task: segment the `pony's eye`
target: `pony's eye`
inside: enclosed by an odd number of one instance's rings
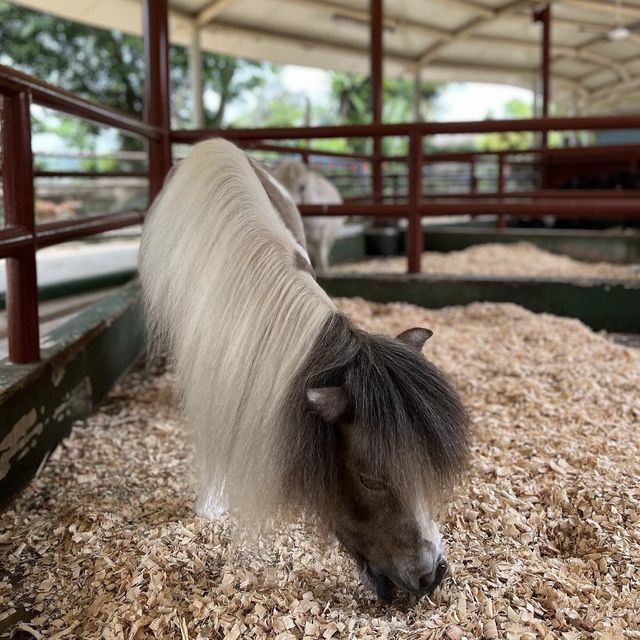
[[[371,491],[382,491],[386,490],[385,484],[379,480],[369,475],[358,473],[359,480],[363,487]]]

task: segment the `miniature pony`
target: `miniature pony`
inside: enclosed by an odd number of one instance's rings
[[[273,176],[285,187],[296,204],[342,204],[343,200],[340,194],[331,182],[318,173],[310,170],[303,162],[295,160],[288,160],[277,165],[273,172]],[[347,219],[343,216],[316,216],[302,218],[310,258],[315,269],[320,272],[325,272],[330,268],[329,255],[341,228]]]
[[[140,270],[150,330],[171,354],[184,402],[184,409],[194,437],[200,513],[213,514],[223,502],[247,527],[280,517],[314,517],[334,533],[357,562],[363,576],[387,602],[396,588],[419,594],[432,592],[446,572],[440,536],[432,516],[434,507],[446,496],[467,458],[467,417],[457,394],[436,367],[422,356],[422,347],[432,332],[414,327],[394,338],[370,334],[354,326],[316,283],[306,250],[300,217],[291,198],[265,170],[228,141],[212,140],[196,145],[170,177],[152,207],[143,230]]]

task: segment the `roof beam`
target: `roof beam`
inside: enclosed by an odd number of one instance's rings
[[[559,17],[554,15],[553,18],[554,27],[565,27],[580,31],[580,27],[606,30],[610,25],[610,21],[601,22]],[[514,12],[509,18],[530,24],[531,22],[531,13],[527,10]]]
[[[455,32],[423,51],[417,63],[417,67],[422,67],[437,58],[446,46],[466,39],[480,42],[485,41],[489,44],[503,44],[506,40],[472,35],[475,31],[488,22],[517,11],[524,6],[529,7],[531,3],[515,0],[493,11],[490,16],[477,17]],[[587,50],[592,41],[578,47],[572,47],[553,45],[551,50],[558,51],[562,48],[561,58],[570,58],[581,59],[595,65],[612,71],[618,75],[623,81],[628,79],[628,72],[614,60]],[[555,0],[563,2],[593,2],[593,0]],[[520,45],[529,46],[524,43]]]
[[[621,84],[618,80],[608,82],[593,90],[589,91],[590,100],[598,100],[609,95],[614,91],[618,91],[625,88],[640,85],[640,74],[630,76]],[[637,61],[635,57],[624,62]]]
[[[508,13],[512,12],[524,5],[530,5],[530,0],[512,0],[505,5],[497,9],[491,11],[489,15],[485,14],[474,18],[462,27],[449,34],[448,38],[436,43],[424,50],[416,61],[418,66],[424,66],[433,60],[438,57],[443,48],[450,44],[457,42],[469,37],[473,32],[488,22]]]
[[[300,47],[300,49],[327,48],[340,54],[361,56],[364,60],[368,55],[368,47],[318,40],[299,35],[294,35],[233,23],[217,21],[205,29],[205,33],[225,33],[242,38],[254,37],[269,39]],[[532,76],[532,71],[515,67],[492,65],[472,64],[456,62],[448,62],[443,60],[436,66],[453,70],[462,69],[469,69],[483,72],[516,76],[527,79]],[[415,59],[391,52],[387,52],[385,58],[410,72],[415,71]],[[582,88],[578,86],[572,78],[554,74],[553,81],[577,91],[582,92]]]
[[[409,27],[448,44],[456,38],[453,33],[441,29],[437,29],[418,21],[406,19],[386,13],[384,25],[391,28]],[[617,69],[615,63],[606,57],[588,52],[583,53],[576,48],[554,44],[551,49],[561,57],[582,59],[602,68],[613,70],[624,79],[624,72]],[[287,0],[289,3],[318,8],[350,16],[365,23],[369,21],[369,12],[365,10],[352,9],[331,0]],[[519,40],[469,34],[466,39],[480,44],[492,46],[510,46],[540,49],[539,43]],[[482,6],[480,13],[489,20],[499,17],[503,12],[502,8],[496,11]],[[474,11],[478,10],[481,6],[467,0],[453,0],[460,7]],[[450,3],[452,0],[441,0]],[[423,66],[422,62],[416,68]],[[512,11],[518,10],[512,7]],[[519,3],[520,5],[529,3]]]
[[[640,102],[640,88],[635,88],[623,93],[615,92],[610,95],[605,99],[593,102],[587,102],[588,107],[590,112],[609,113],[617,107],[625,107],[628,105],[633,110],[637,110],[638,103]],[[627,111],[632,110],[627,107]]]
[[[621,16],[625,15],[633,18],[640,19],[640,7],[636,5],[631,5],[622,2],[617,3],[609,1],[605,2],[601,2],[596,0],[555,0],[556,3],[570,5],[590,11],[615,16],[619,15]]]
[[[602,68],[610,70],[618,76],[622,81],[626,81],[629,77],[629,74],[624,65],[609,58],[591,52],[581,47],[580,48],[574,49],[569,48],[569,51],[562,53],[557,59],[563,59],[572,58],[584,60]]]
[[[274,40],[299,47],[306,50],[321,48],[329,49],[338,53],[359,55],[368,57],[369,50],[366,45],[361,47],[333,41],[324,41],[304,36],[270,30],[236,23],[216,21],[206,29],[206,33],[213,33],[220,32],[245,37],[249,36]],[[384,58],[402,66],[408,70],[413,69],[413,59],[399,54],[387,53]]]
[[[370,19],[369,10],[352,8],[331,0],[285,0],[291,4],[296,4],[321,9],[330,12],[351,17],[364,23],[368,23]],[[450,34],[445,30],[431,26],[422,22],[408,19],[385,12],[383,19],[383,24],[385,28],[397,29],[403,27],[408,27],[421,30],[424,34],[435,38],[446,37]]]
[[[211,0],[206,6],[197,13],[195,21],[197,28],[201,28],[212,22],[216,17],[237,0]]]
[[[470,0],[441,0],[441,3],[447,5],[447,7],[456,6],[486,17],[491,17],[495,11],[488,7],[479,4]]]
[[[622,87],[618,90],[613,90],[597,99],[589,101],[592,106],[604,105],[612,102],[618,102],[623,98],[628,96],[637,94],[640,90],[640,78],[624,87]]]
[[[601,55],[588,50],[589,47],[602,41],[602,36],[596,36],[591,38],[585,43],[572,49],[572,53],[561,54],[561,58],[575,57],[589,61],[597,65],[608,69],[617,75],[623,82],[629,80],[629,73],[625,67],[625,63]]]
[[[466,39],[491,46],[507,46],[539,48],[538,43],[473,35],[474,31],[482,25],[505,14],[513,12],[530,3],[521,1],[513,2],[496,10],[489,9],[468,0],[446,0],[447,4],[454,3],[459,7],[481,14],[455,33],[432,27],[421,22],[387,14],[384,19],[384,25],[389,28],[408,27],[440,41],[431,47],[432,55],[421,58],[420,63],[414,66],[420,67],[432,60],[436,55],[436,51],[455,41]],[[614,71],[624,80],[628,75],[624,70],[620,70],[615,62],[603,56],[575,48],[557,45],[551,48],[561,57],[581,59],[602,68]],[[332,0],[287,0],[289,3],[318,8],[327,11],[350,16],[365,23],[369,21],[369,11],[350,8]],[[214,0],[198,14],[197,22],[200,26],[212,20],[235,0]]]

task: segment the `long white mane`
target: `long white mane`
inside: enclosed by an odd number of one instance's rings
[[[309,274],[296,265],[296,245],[244,153],[229,142],[213,140],[195,145],[186,159],[180,164],[153,205],[143,231],[139,268],[149,322],[155,338],[169,349],[183,396],[186,418],[193,433],[199,491],[198,512],[211,513],[219,507],[221,500],[247,521],[259,521],[275,514],[282,506],[283,489],[275,449],[281,404],[301,363],[335,307]]]

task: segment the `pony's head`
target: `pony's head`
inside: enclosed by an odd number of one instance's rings
[[[406,331],[394,339],[360,332],[338,315],[330,320],[325,332],[305,364],[297,382],[305,395],[290,399],[299,409],[299,432],[290,435],[287,485],[292,499],[324,520],[358,564],[362,575],[384,600],[391,601],[394,588],[419,594],[432,593],[447,572],[439,531],[434,519],[434,510],[442,503],[459,472],[464,468],[468,452],[467,415],[455,391],[433,364],[422,356],[422,347],[432,332],[417,328]]]
[[[301,204],[306,202],[306,192],[309,174],[308,167],[302,162],[298,160],[285,160],[276,166],[272,174],[287,190],[296,204]]]

